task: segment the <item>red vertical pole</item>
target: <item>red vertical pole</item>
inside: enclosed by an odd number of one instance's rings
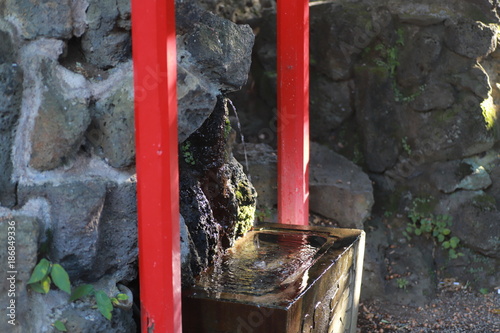
[[[278,218],[280,223],[303,225],[308,225],[308,195],[309,127],[309,0],[277,0],[277,63],[278,85]]]
[[[137,168],[139,265],[141,306],[141,324],[143,333],[182,333],[181,316],[180,243],[179,216],[179,197],[177,118],[176,75],[176,44],[174,0],[132,0],[132,31],[134,74],[136,143],[136,162]]]

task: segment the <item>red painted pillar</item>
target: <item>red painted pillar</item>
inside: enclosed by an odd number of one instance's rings
[[[308,225],[308,212],[309,208],[308,199],[309,125],[309,0],[277,0],[277,63],[278,85],[278,218],[280,223],[303,225]]]
[[[139,225],[138,229],[141,308],[141,332],[146,333],[182,333],[181,315],[180,242],[179,217],[178,152],[177,123],[175,12],[174,0],[132,0],[132,32],[134,72],[136,144],[138,208]]]

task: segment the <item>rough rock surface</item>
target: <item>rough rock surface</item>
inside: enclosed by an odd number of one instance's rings
[[[86,14],[86,19],[88,23],[88,28],[81,38],[81,47],[87,61],[101,68],[106,69],[110,67],[115,66],[120,62],[130,57],[131,47],[131,41],[129,32],[119,26],[117,20],[127,16],[123,3],[118,8],[116,0],[103,0],[105,1],[90,0]],[[125,12],[120,16],[120,9]]]
[[[40,233],[40,221],[34,217],[25,215],[24,213],[3,214],[0,208],[0,233],[3,235],[0,240],[0,244],[4,251],[0,254],[0,258],[5,266],[1,274],[0,293],[1,291],[0,300],[4,305],[5,312],[4,319],[0,324],[0,330],[7,332],[21,332],[28,329],[29,313],[24,309],[29,309],[28,293],[26,287],[31,274],[31,270],[36,265],[38,246],[38,240]],[[11,305],[14,300],[14,308],[12,312],[7,307]],[[9,320],[21,325],[14,326],[8,323]],[[8,315],[13,313],[13,317]]]
[[[330,150],[326,147],[312,143],[311,148],[310,171],[310,209],[314,212],[335,220],[343,227],[363,229],[363,222],[370,216],[372,207],[374,202],[373,195],[373,190],[371,182],[367,175],[363,173],[361,169],[353,163],[342,156]]]
[[[241,144],[236,146],[233,152],[236,159],[245,166],[247,159],[248,161],[249,175],[258,195],[257,200],[258,206],[270,209],[274,208],[277,204],[277,155],[275,150],[270,146],[266,144]]]
[[[315,75],[311,78],[310,87],[311,91],[310,102],[310,126],[314,129],[310,134],[310,139],[323,142],[328,140],[333,129],[337,128],[344,121],[353,114],[351,102],[351,97],[352,81],[347,81],[335,82],[322,75]]]
[[[137,204],[136,183],[134,179],[128,182],[120,184],[110,182],[107,184],[106,193],[99,222],[98,231],[98,237],[95,244],[98,257],[93,263],[91,277],[94,279],[99,278],[111,272],[116,281],[125,282],[129,282],[133,280],[137,277],[137,256],[138,252],[137,243]]]
[[[19,195],[20,202],[27,202],[30,198],[45,197],[52,207],[58,207],[52,213],[51,225],[45,226],[44,232],[52,235],[48,237],[49,256],[53,261],[61,264],[67,271],[71,278],[83,277],[92,274],[92,267],[96,260],[99,260],[96,245],[99,234],[100,217],[103,207],[106,191],[105,184],[96,180],[88,182],[72,182],[56,186],[50,184],[39,186],[20,186]]]
[[[474,59],[486,56],[495,50],[497,45],[496,28],[492,28],[481,22],[470,20],[461,20],[456,23],[452,23],[446,26],[446,30],[445,30],[447,46],[452,50],[461,55]]]
[[[454,161],[435,163],[433,167],[433,173],[431,177],[437,188],[445,193],[451,193],[459,189],[472,190],[482,190],[488,188],[492,183],[491,179],[484,167],[476,165],[470,161],[464,160],[465,161],[458,160]]]
[[[459,238],[463,245],[486,256],[499,258],[500,242],[499,243],[500,227],[498,220],[500,217],[500,212],[497,210],[495,198],[481,191],[459,191],[454,193],[440,203],[440,211],[453,216],[453,223],[450,228],[453,235]]]
[[[180,165],[181,203],[180,209],[188,230],[188,234],[194,244],[191,257],[191,270],[195,275],[217,259],[223,250],[229,247],[253,225],[256,202],[255,189],[244,174],[243,169],[226,148],[227,143],[231,129],[228,117],[227,100],[223,98],[219,98],[217,105],[212,114],[199,129],[195,132],[181,145]],[[184,276],[191,272],[183,271]]]
[[[120,83],[105,92],[105,95],[100,97],[96,102],[91,116],[92,120],[90,126],[87,130],[86,136],[94,148],[96,154],[103,157],[112,167],[119,168],[128,167],[134,163],[135,159],[135,139],[133,96],[133,83],[132,70],[125,74]]]
[[[72,19],[72,10],[69,0],[65,0],[56,2],[43,2],[36,6],[29,0],[7,0],[5,4],[5,12],[12,16],[9,18],[18,24],[23,38],[28,39],[35,39],[36,37],[63,38],[69,38],[73,32]]]
[[[33,168],[40,170],[50,170],[67,163],[69,159],[75,156],[83,142],[84,134],[90,122],[90,116],[88,108],[89,102],[89,97],[86,93],[86,82],[82,76],[69,71],[63,67],[48,61],[41,64],[41,72],[44,76],[41,100],[32,135],[32,148],[30,164]]]
[[[14,128],[16,127],[20,112],[23,74],[21,69],[15,61],[14,57],[8,55],[8,50],[4,53],[3,47],[0,51],[0,82],[0,170],[3,170],[0,174],[0,203],[2,206],[11,207],[15,205],[15,185],[11,180],[12,170],[13,166],[11,160],[12,146],[14,135]],[[13,48],[8,33],[0,30],[0,37],[5,43],[6,48]]]
[[[180,3],[177,7],[178,18],[177,23],[178,72],[179,108],[179,141],[183,142],[190,135],[205,121],[216,105],[217,97],[220,93],[239,90],[247,80],[251,59],[254,36],[250,27],[246,25],[237,25],[205,11],[190,3]]]

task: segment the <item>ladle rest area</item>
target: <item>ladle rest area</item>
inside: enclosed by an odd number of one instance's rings
[[[360,289],[365,237],[363,230],[263,223],[255,227],[231,247],[219,262],[199,276],[194,286],[183,291],[183,324],[184,332],[211,333],[265,332],[274,333],[349,333],[355,333]]]

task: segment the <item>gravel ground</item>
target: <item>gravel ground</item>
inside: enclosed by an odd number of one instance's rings
[[[472,291],[466,287],[452,281],[441,282],[437,297],[431,303],[424,307],[403,306],[386,300],[380,300],[361,303],[359,307],[358,324],[357,333],[375,333],[408,332],[431,333],[437,332],[448,333],[500,333],[500,292],[496,291],[485,295]],[[337,227],[335,222],[315,214],[310,214],[310,224],[315,225]]]
[[[485,295],[471,292],[465,289],[458,290],[444,290],[440,291],[437,298],[428,305],[424,307],[401,306],[384,301],[367,302],[360,304],[358,323],[358,333],[385,332],[416,332],[479,333],[493,333],[500,332],[500,294],[492,293]]]

